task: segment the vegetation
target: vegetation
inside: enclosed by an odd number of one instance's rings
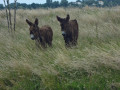
[[[51,8],[64,7],[80,7],[89,6],[104,7],[111,7],[120,5],[120,0],[81,0],[83,1],[79,0],[76,0],[76,2],[77,3],[73,2],[68,2],[68,0],[61,0],[60,2],[58,1],[46,0],[46,3],[42,4],[34,3],[30,4],[22,3],[17,2],[17,9],[30,9],[45,8],[49,8],[47,7]],[[14,8],[14,3],[10,3],[10,6],[13,10]],[[99,1],[103,1],[104,3],[105,4],[101,5],[97,2]],[[0,5],[0,9],[4,9],[5,8],[1,3]],[[77,2],[80,2],[82,4],[78,4]]]
[[[51,9],[45,10],[47,9],[26,10],[20,9],[17,12],[16,18],[17,22],[16,27],[16,31],[14,36],[11,36],[7,29],[7,24],[5,11],[0,11],[0,90],[111,90],[115,90],[120,89],[120,35],[120,7],[108,8],[96,8],[84,7],[83,9],[75,8],[68,8],[64,9],[64,8]],[[39,19],[39,26],[47,24],[51,26],[53,30],[54,35],[53,40],[53,47],[45,49],[37,48],[34,41],[30,39],[29,31],[29,27],[25,21],[27,19],[34,21],[36,17]],[[59,23],[56,18],[56,14],[57,15],[65,18],[66,14],[70,14],[71,19],[77,19],[79,26],[79,36],[78,43],[77,47],[65,48],[63,37],[62,37]],[[13,11],[11,11],[13,19],[13,15]]]

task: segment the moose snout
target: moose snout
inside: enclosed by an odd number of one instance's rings
[[[64,36],[65,36],[65,34],[61,34]]]
[[[63,31],[62,30],[62,35],[65,36],[67,34]]]
[[[34,40],[34,35],[32,34],[30,34],[31,39]]]

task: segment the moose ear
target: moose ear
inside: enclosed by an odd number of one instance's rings
[[[39,23],[37,18],[36,18],[34,23],[36,24],[34,25],[38,25],[38,23]]]
[[[59,22],[62,22],[62,18],[61,18],[58,16],[56,16],[56,17]]]
[[[30,27],[33,23],[26,19],[26,23],[27,22]]]
[[[69,14],[67,14],[66,21],[69,21],[70,18]]]

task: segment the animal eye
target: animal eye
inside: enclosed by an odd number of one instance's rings
[[[30,34],[33,34],[33,31],[30,31]]]

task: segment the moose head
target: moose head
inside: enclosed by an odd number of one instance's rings
[[[62,34],[64,37],[69,29],[69,25],[68,27],[69,24],[69,20],[70,18],[69,14],[65,17],[67,18],[62,18],[58,16],[56,16],[58,21],[60,22],[60,23]]]
[[[26,19],[27,24],[31,27],[29,29],[30,33],[30,36],[32,40],[34,40],[38,38],[39,36],[39,30],[38,23],[38,19],[36,18],[34,23],[33,23],[30,21]]]

